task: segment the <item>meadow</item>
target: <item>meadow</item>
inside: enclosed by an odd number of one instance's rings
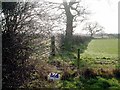
[[[89,44],[86,51],[82,54],[83,56],[86,55],[91,56],[96,58],[99,57],[105,57],[114,58],[118,57],[118,39],[93,39]]]
[[[90,65],[94,67],[95,69],[95,67],[99,67],[106,68],[104,67],[109,68],[115,68],[118,63],[118,39],[93,39],[88,45],[87,49],[84,51],[85,52],[81,54],[81,59],[85,61],[88,61],[86,62],[91,64]]]
[[[80,65],[79,69],[83,75],[78,78],[76,77],[73,78],[73,77],[69,79],[64,81],[66,83],[63,86],[63,87],[68,88],[74,88],[90,90],[120,90],[120,78],[119,80],[120,73],[119,69],[116,68],[119,67],[118,62],[119,61],[118,56],[118,39],[113,39],[114,38],[110,39],[92,39],[89,43],[85,51],[80,54],[80,58],[79,65]],[[73,59],[71,59],[71,62],[73,62],[73,64],[77,66],[78,64],[77,60]],[[77,56],[77,53],[74,52],[74,56],[78,57]],[[80,48],[82,49],[81,46]],[[79,48],[78,46],[77,48]]]

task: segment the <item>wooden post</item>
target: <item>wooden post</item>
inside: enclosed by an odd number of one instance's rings
[[[52,36],[51,39],[51,56],[55,56],[55,36]]]
[[[80,49],[78,49],[78,57],[77,61],[78,69],[79,71],[79,65],[80,67],[79,63],[80,65],[79,59],[80,61]]]

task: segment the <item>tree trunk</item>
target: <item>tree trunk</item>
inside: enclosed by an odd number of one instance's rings
[[[93,38],[93,33],[91,33],[91,38]]]
[[[72,38],[73,30],[73,15],[71,14],[70,7],[67,2],[68,1],[64,0],[63,4],[65,9],[66,15],[66,20],[67,18],[66,25],[66,35],[67,39],[71,39]]]
[[[51,56],[55,56],[55,36],[52,36],[51,39]]]
[[[66,32],[66,37],[68,38],[72,38],[73,30],[73,17],[69,14],[67,17]]]
[[[70,7],[66,0],[64,0],[63,4],[64,6],[66,17],[66,21],[67,19],[66,24],[66,32],[65,41],[65,45],[67,48],[65,49],[70,50],[71,50],[72,43],[73,29],[73,20],[74,16],[72,14],[70,10]]]

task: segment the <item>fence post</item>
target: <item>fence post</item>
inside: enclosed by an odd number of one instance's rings
[[[80,57],[80,49],[78,49],[78,54],[77,58],[78,56],[77,61],[78,70],[79,72],[80,61],[79,63]]]
[[[51,56],[55,56],[55,36],[52,36],[51,39]]]

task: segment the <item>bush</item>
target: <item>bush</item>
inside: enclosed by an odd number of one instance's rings
[[[29,74],[30,73],[31,73],[34,68],[34,67],[28,64],[27,61],[31,52],[30,51],[28,42],[23,40],[23,39],[24,38],[19,35],[12,34],[9,32],[5,33],[2,33],[2,40],[3,38],[2,47],[3,45],[2,49],[3,53],[2,52],[2,57],[3,63],[2,61],[3,67],[2,66],[3,71],[2,69],[3,75],[3,87],[6,88],[17,88],[24,83],[24,82],[27,78]],[[20,43],[23,42],[22,44]]]
[[[120,85],[117,79],[114,78],[110,79],[106,79],[101,77],[97,77],[97,79],[92,79],[88,80],[87,85],[88,83],[88,87],[92,88],[96,88],[94,89],[98,88],[102,90],[106,90],[104,89],[111,90],[119,90],[120,86]]]
[[[70,38],[68,42],[68,39],[65,38],[65,35],[61,34],[62,35],[59,35],[60,40],[59,38],[60,41],[59,44],[61,50],[66,50],[70,51],[68,50],[73,51],[77,48],[78,48],[78,45],[83,52],[84,48],[85,50],[88,44],[91,40],[91,38],[87,36],[73,35],[71,39]]]

